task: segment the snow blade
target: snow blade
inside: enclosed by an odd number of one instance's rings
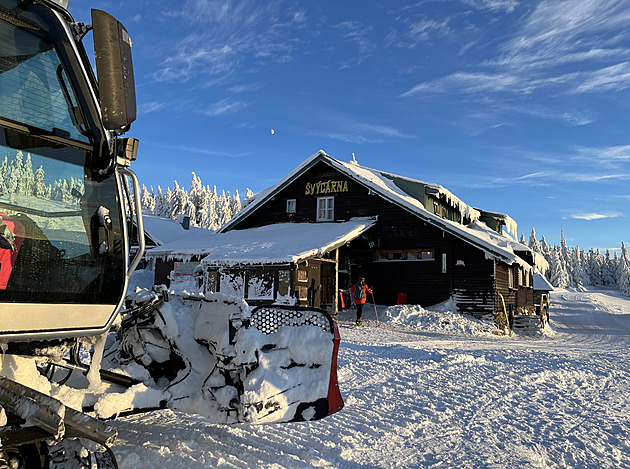
[[[137,295],[134,303],[152,302],[156,307],[134,315],[132,320],[123,319],[116,352],[108,355],[112,365],[133,375],[139,364],[151,377],[152,383],[143,378],[143,385],[148,387],[146,391],[134,392],[135,411],[141,411],[140,407],[167,407],[175,410],[202,415],[218,423],[262,423],[317,420],[338,411],[344,406],[336,375],[339,332],[330,315],[321,309],[274,305],[258,307],[251,311],[245,300],[214,293],[205,296],[171,297],[166,303],[156,302],[146,291]],[[146,398],[152,390],[157,401]]]
[[[246,409],[247,419],[253,421],[299,421],[320,419],[338,411],[344,406],[337,380],[337,357],[340,338],[337,326],[328,313],[319,308],[272,305],[256,307],[252,312],[250,320],[243,323],[244,329],[233,328],[230,337],[237,351],[237,361],[242,357],[255,358],[254,366],[244,381],[243,404]],[[255,347],[251,347],[249,341],[240,339],[239,333],[252,336],[252,328],[259,333]],[[276,387],[276,394],[261,392],[270,386]],[[262,379],[266,384],[262,387],[258,383]]]

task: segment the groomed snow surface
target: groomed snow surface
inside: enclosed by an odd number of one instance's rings
[[[376,311],[368,304],[364,314],[370,327],[352,329],[353,312],[340,313],[341,346],[339,354],[339,381],[346,405],[341,412],[317,422],[251,426],[224,426],[211,424],[204,418],[165,410],[115,420],[120,435],[113,448],[121,468],[314,468],[413,468],[420,467],[501,468],[630,467],[630,299],[613,290],[590,289],[584,292],[559,291],[552,294],[551,325],[538,335],[494,336],[488,323],[448,312],[448,303],[434,313],[415,306],[378,307],[379,327],[375,327]]]

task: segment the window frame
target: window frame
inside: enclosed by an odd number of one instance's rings
[[[296,205],[297,207],[296,199],[287,199],[286,202],[286,213],[290,215],[292,215],[296,213]]]
[[[331,197],[317,197],[316,208],[316,222],[334,222],[334,196]],[[323,201],[325,203],[325,207],[323,209],[319,207]],[[324,217],[320,216],[322,209],[324,212]]]

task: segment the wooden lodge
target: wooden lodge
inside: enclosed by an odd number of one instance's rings
[[[334,277],[336,281],[326,291],[346,290],[362,275],[374,292],[377,304],[393,305],[405,298],[407,303],[429,306],[454,298],[460,311],[478,316],[493,315],[500,327],[511,314],[534,314],[533,275],[537,268],[544,269],[546,263],[526,246],[516,242],[516,224],[508,215],[471,208],[443,187],[363,167],[355,162],[341,162],[320,151],[310,157],[276,185],[245,201],[244,208],[219,231],[226,234],[279,224],[289,224],[333,227],[358,218],[376,220],[359,234],[336,248],[334,254],[335,262],[330,264],[310,264],[310,268],[300,270],[299,262],[295,268],[297,297],[303,302],[303,285],[326,284],[326,279]],[[337,310],[337,295],[326,293],[321,305]]]

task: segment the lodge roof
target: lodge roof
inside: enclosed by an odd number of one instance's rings
[[[285,264],[296,263],[311,257],[320,257],[357,237],[375,224],[376,220],[372,218],[357,218],[346,222],[325,224],[317,223],[281,223],[255,228],[219,233],[209,231],[203,236],[193,236],[166,244],[147,252],[147,257],[187,260],[195,256],[203,256],[202,264],[239,265]]]
[[[406,210],[421,219],[479,248],[488,256],[510,264],[516,263],[528,269],[532,266],[517,255],[514,251],[529,251],[528,247],[521,244],[513,237],[491,230],[480,218],[483,212],[466,204],[448,190],[438,184],[428,183],[361,166],[356,161],[344,162],[338,161],[321,150],[305,160],[277,184],[246,200],[241,211],[218,231],[227,232],[238,227],[250,216],[259,210],[277,194],[318,163],[323,162],[392,203]],[[452,206],[458,209],[469,222],[465,225],[440,217],[426,210],[421,196],[426,192],[437,194]],[[514,221],[506,215],[491,212],[484,212],[495,217],[503,216],[505,221]],[[507,229],[515,231],[515,224]],[[328,227],[335,224],[324,224]]]

